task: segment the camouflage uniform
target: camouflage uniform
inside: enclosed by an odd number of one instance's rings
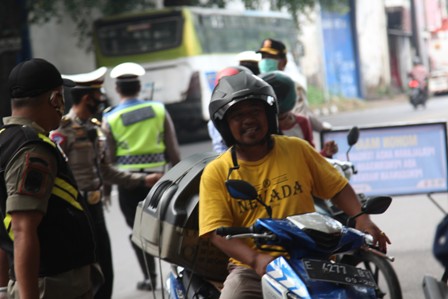
[[[125,185],[128,188],[132,188],[144,186],[145,180],[145,174],[139,174],[123,172],[117,170],[110,163],[106,148],[106,137],[101,129],[101,123],[95,119],[90,119],[84,122],[79,119],[72,109],[68,114],[63,117],[59,128],[51,133],[51,139],[57,143],[67,156],[69,164],[72,170],[80,190],[87,200],[89,209],[92,215],[94,226],[96,231],[97,251],[97,256],[105,278],[105,284],[94,297],[97,298],[111,298],[113,286],[113,266],[110,240],[104,217],[102,198],[102,190],[104,181],[111,184]]]

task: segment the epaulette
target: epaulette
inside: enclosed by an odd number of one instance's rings
[[[100,122],[97,118],[93,118],[89,121],[92,121],[90,122],[97,126],[101,127],[101,120]]]

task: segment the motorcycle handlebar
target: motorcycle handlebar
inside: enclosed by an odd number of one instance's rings
[[[216,230],[217,235],[222,236],[235,235],[244,234],[248,234],[253,233],[253,231],[251,227],[221,227]]]

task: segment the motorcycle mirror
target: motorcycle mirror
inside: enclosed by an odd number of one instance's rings
[[[379,196],[370,199],[365,202],[361,209],[364,213],[369,214],[381,214],[385,212],[389,207],[392,201],[392,198],[387,196]]]
[[[257,198],[258,196],[256,189],[249,183],[243,180],[227,180],[225,183],[227,190],[232,197],[236,199],[247,200],[252,200]]]
[[[354,227],[355,226],[355,222],[354,220],[359,216],[365,214],[381,214],[385,212],[387,210],[391,203],[392,199],[391,197],[383,196],[379,196],[377,197],[371,198],[364,203],[361,208],[361,212],[353,216],[348,218],[347,221],[346,226],[350,227]]]
[[[349,160],[349,151],[351,150],[352,146],[356,144],[359,139],[360,131],[359,133],[359,128],[356,126],[355,126],[351,128],[347,136],[347,142],[349,146],[349,147],[346,153],[346,158],[348,162]]]
[[[355,126],[351,128],[347,136],[347,140],[348,144],[350,147],[356,144],[359,139],[360,134],[359,129],[357,126]]]
[[[236,199],[245,200],[255,200],[261,204],[266,210],[269,218],[272,218],[272,208],[264,203],[258,196],[257,191],[254,186],[247,182],[243,180],[226,180],[225,184],[227,190],[232,197]]]

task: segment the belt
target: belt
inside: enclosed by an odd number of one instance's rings
[[[83,191],[82,193],[84,197],[91,206],[100,202],[102,197],[102,193],[101,190],[96,190],[94,191]]]
[[[153,168],[137,169],[128,170],[130,171],[128,172],[135,173],[143,173],[147,174],[158,173],[164,172],[164,167],[157,167]]]

